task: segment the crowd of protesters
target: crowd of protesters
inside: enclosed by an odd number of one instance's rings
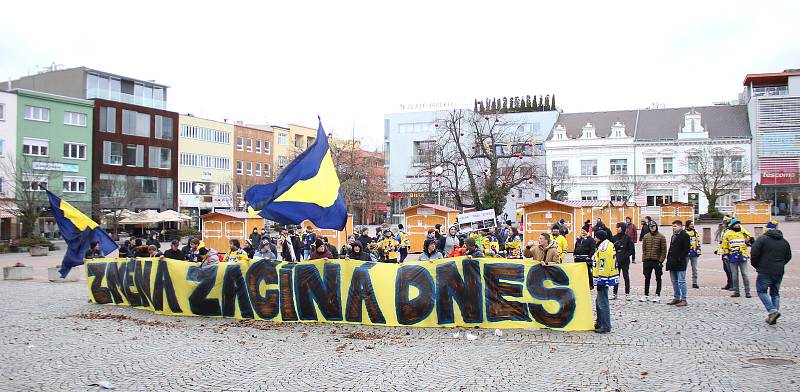
[[[701,240],[693,222],[672,221],[670,240],[660,233],[657,223],[648,216],[636,227],[630,217],[609,227],[599,218],[594,224],[587,220],[575,237],[573,253],[575,263],[586,263],[589,288],[597,290],[595,331],[599,333],[609,332],[611,328],[609,299],[616,300],[619,296],[620,277],[624,284],[624,298],[632,301],[630,267],[637,260],[635,244],[641,242],[641,259],[644,278],[644,294],[638,301],[657,303],[661,301],[663,270],[668,271],[673,290],[673,298],[666,304],[681,308],[688,305],[687,270],[691,270],[691,287],[699,288],[698,259],[701,254]],[[237,239],[231,239],[224,254],[206,247],[201,239],[190,237],[184,246],[175,239],[162,254],[157,233],[127,241],[120,247],[119,257],[159,257],[208,264],[256,259],[270,259],[295,262],[319,259],[336,259],[396,263],[407,262],[411,246],[410,237],[401,223],[393,229],[386,225],[378,227],[373,237],[367,227],[360,228],[338,249],[310,226],[298,231],[284,227],[273,237],[266,228],[253,230],[243,244]],[[720,257],[728,283],[721,289],[733,291],[731,297],[741,297],[740,278],[746,299],[752,296],[748,272],[748,263],[757,271],[756,292],[768,313],[766,323],[775,324],[780,315],[780,287],[785,265],[791,258],[791,249],[775,221],[767,222],[764,235],[756,239],[741,224],[739,219],[725,215],[718,233],[718,245],[714,253]],[[450,257],[532,259],[546,265],[564,263],[568,250],[566,236],[570,234],[565,222],[561,220],[552,226],[550,232],[543,232],[523,245],[523,237],[518,225],[506,220],[500,227],[489,227],[461,232],[456,225],[445,229],[440,224],[429,229],[423,242],[422,251],[414,260],[431,262]],[[97,258],[105,256],[94,241],[85,258]],[[651,277],[655,282],[655,288],[651,292]]]

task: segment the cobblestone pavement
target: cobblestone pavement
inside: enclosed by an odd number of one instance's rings
[[[89,385],[106,380],[122,391],[189,390],[216,391],[285,390],[412,390],[701,391],[800,391],[800,319],[798,298],[786,298],[781,305],[785,313],[776,326],[765,325],[765,313],[758,299],[692,296],[686,308],[634,301],[612,300],[613,332],[602,336],[588,332],[567,333],[544,330],[505,330],[499,338],[490,330],[469,330],[479,336],[474,342],[464,339],[465,329],[391,328],[320,324],[280,324],[208,318],[159,316],[143,310],[88,304],[85,283],[0,282],[0,331],[0,391],[95,391],[100,387]],[[763,365],[747,362],[753,358],[778,358],[796,361],[794,365]],[[461,330],[460,339],[450,335]]]

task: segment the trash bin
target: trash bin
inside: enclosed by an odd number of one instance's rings
[[[703,233],[702,238],[702,243],[705,244],[710,244],[712,243],[712,239],[711,228],[709,227],[704,227],[702,233]]]

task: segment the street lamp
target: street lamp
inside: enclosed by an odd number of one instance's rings
[[[442,166],[436,166],[433,170],[434,173],[437,177],[438,186],[437,199],[437,204],[441,206],[441,174],[442,176],[444,170]]]
[[[367,218],[366,220],[367,201],[369,198],[367,195],[368,190],[365,189],[365,188],[367,184],[367,180],[363,177],[360,181],[364,193],[363,206],[361,220],[361,224],[366,224]]]

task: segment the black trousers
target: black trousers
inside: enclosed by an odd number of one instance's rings
[[[587,267],[588,277],[589,288],[593,290],[593,285],[592,266],[592,262],[589,258],[585,260],[575,259],[575,263],[580,262],[586,263]]]
[[[660,261],[645,260],[643,263],[643,270],[645,278],[645,296],[649,296],[650,283],[650,279],[654,271],[655,273],[656,286],[655,295],[660,296],[662,284],[662,267]]]
[[[625,289],[625,294],[630,294],[630,278],[629,273],[630,265],[630,261],[625,262],[620,262],[619,267],[622,277],[624,281]],[[619,285],[615,285],[613,291],[614,295],[617,295],[618,291]]]

